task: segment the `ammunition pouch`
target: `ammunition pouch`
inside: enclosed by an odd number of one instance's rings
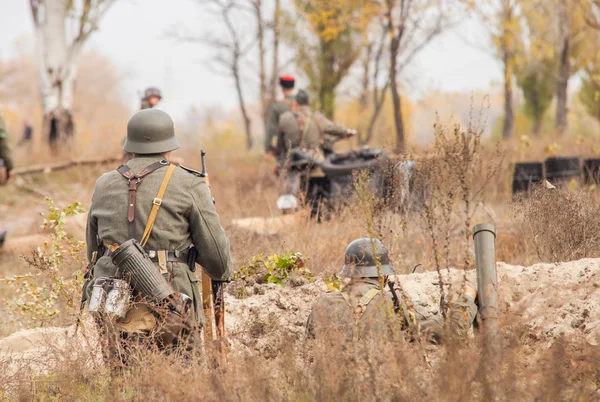
[[[111,255],[112,262],[117,268],[120,277],[124,279],[138,292],[146,299],[151,302],[159,304],[174,293],[167,281],[142,247],[135,239],[130,239],[119,246]]]

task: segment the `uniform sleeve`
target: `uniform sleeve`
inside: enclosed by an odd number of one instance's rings
[[[86,229],[86,248],[88,260],[91,262],[93,253],[98,250],[98,230],[97,219],[93,217],[94,198],[92,194],[92,202],[88,213]]]
[[[339,125],[328,119],[324,115],[320,113],[315,113],[314,118],[320,129],[323,134],[331,135],[337,137],[344,137],[348,135],[349,129],[343,126]]]
[[[277,129],[278,123],[277,119],[278,115],[275,106],[271,105],[269,109],[269,116],[267,121],[264,148],[265,146],[265,152],[270,152],[272,148],[273,137],[274,137]]]
[[[6,129],[5,123],[2,117],[0,115],[0,158],[3,159],[7,170],[9,172],[13,169],[13,165],[12,154],[8,142],[8,135]]]
[[[192,206],[190,216],[190,224],[193,244],[199,252],[196,260],[213,280],[222,281],[228,279],[232,272],[232,263],[229,242],[222,227],[206,182],[200,178],[195,178],[194,183],[190,189],[190,193],[192,198]]]

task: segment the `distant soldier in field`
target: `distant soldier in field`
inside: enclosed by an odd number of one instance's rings
[[[160,340],[159,346],[166,349],[182,344],[191,345],[203,324],[202,309],[194,263],[199,263],[214,281],[228,280],[232,270],[229,242],[222,227],[206,182],[201,173],[182,166],[169,164],[170,153],[181,146],[175,136],[173,122],[167,113],[156,109],[138,111],[129,120],[124,150],[135,155],[127,164],[102,175],[96,183],[88,216],[86,235],[87,254],[94,271],[83,299],[95,300],[91,297],[100,280],[124,279],[131,268],[117,267],[116,257],[129,250],[142,256],[140,261],[152,261],[150,271],[137,267],[135,283],[140,284],[140,291],[133,285],[133,303],[126,316],[110,322],[118,331],[122,340],[135,339],[144,341],[152,336]],[[160,313],[159,307],[185,300],[189,302],[185,316],[178,306],[170,316]],[[132,244],[131,239],[135,239],[140,243],[131,249],[122,247],[123,243]],[[146,302],[155,298],[157,294],[171,294],[158,302]],[[169,326],[171,321],[180,319],[180,325]]]
[[[4,185],[8,183],[11,178],[11,172],[13,168],[12,153],[8,143],[8,136],[4,119],[0,112],[0,185]],[[0,247],[2,247],[4,243],[6,238],[7,232],[0,229]]]
[[[326,338],[334,333],[339,334],[347,341],[364,339],[373,335],[380,335],[390,330],[390,317],[394,317],[394,312],[401,315],[402,330],[414,330],[417,326],[431,341],[438,342],[443,338],[444,325],[440,316],[428,319],[417,311],[410,311],[404,303],[385,288],[389,277],[393,272],[390,266],[386,247],[378,239],[362,238],[349,243],[345,253],[345,264],[339,276],[350,278],[350,282],[339,291],[325,294],[315,302],[307,323],[307,335],[311,338]],[[468,286],[466,293],[451,304],[447,316],[450,321],[449,328],[459,336],[465,336],[474,320],[478,310],[474,302],[476,291]]]
[[[299,90],[295,97],[292,110],[283,113],[279,121],[277,150],[278,154],[278,166],[283,175],[281,194],[279,206],[284,212],[294,208],[295,201],[290,201],[289,208],[281,208],[288,206],[282,199],[291,195],[296,198],[301,187],[307,190],[306,196],[315,214],[319,208],[320,196],[317,192],[322,185],[321,181],[325,180],[325,175],[320,167],[325,157],[323,150],[321,146],[328,136],[342,138],[349,137],[355,134],[355,130],[348,129],[329,120],[321,112],[313,112],[310,107],[310,96],[305,90]],[[307,171],[302,172],[289,168],[291,163],[302,158],[310,161]]]
[[[290,110],[294,101],[293,91],[295,84],[294,76],[284,75],[280,77],[280,85],[284,96],[283,100],[274,103],[270,106],[266,129],[265,144],[265,157],[270,157],[276,153],[273,143],[275,137],[276,139],[280,116],[284,113]]]
[[[144,96],[141,100],[141,110],[150,109],[154,107],[159,103],[162,98],[160,90],[154,87],[148,87],[144,92]],[[122,163],[126,163],[133,158],[133,154],[132,154],[124,150],[123,156]]]
[[[145,89],[144,96],[141,101],[141,110],[152,108],[158,104],[162,98],[161,93],[159,89],[152,87]]]

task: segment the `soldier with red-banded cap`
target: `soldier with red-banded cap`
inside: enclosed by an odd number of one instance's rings
[[[280,116],[284,113],[290,110],[294,101],[293,88],[294,90],[295,81],[294,77],[289,75],[284,75],[280,77],[280,85],[284,96],[283,100],[273,103],[270,107],[266,130],[265,145],[265,156],[273,155],[275,152],[273,141],[276,136],[279,123]]]

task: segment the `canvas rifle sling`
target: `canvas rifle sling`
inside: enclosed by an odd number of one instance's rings
[[[169,182],[174,169],[175,169],[175,165],[171,164],[168,169],[164,177],[158,192],[157,197],[153,201],[153,206],[150,213],[144,232],[140,245],[144,247],[148,240],[152,231],[152,229],[162,202],[163,197]],[[165,263],[166,261],[166,255],[165,257]]]

